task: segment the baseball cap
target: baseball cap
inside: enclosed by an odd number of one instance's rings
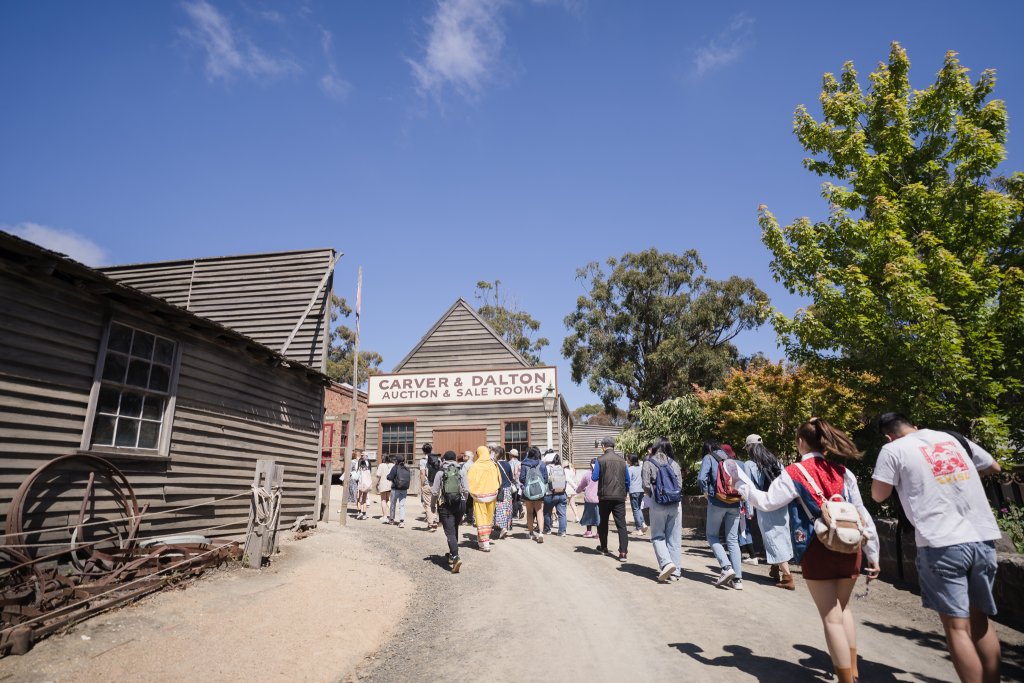
[[[758,444],[762,443],[762,437],[757,434],[751,434],[746,437],[745,443],[745,447],[749,447],[751,445],[756,443]]]
[[[517,449],[513,448],[508,450],[508,454],[509,456],[513,456],[518,457],[519,453]]]

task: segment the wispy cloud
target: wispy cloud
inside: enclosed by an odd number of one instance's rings
[[[0,229],[49,249],[66,255],[73,259],[90,266],[102,265],[106,259],[106,253],[104,249],[89,239],[75,232],[46,226],[29,222],[24,222],[11,226],[0,224]]]
[[[740,59],[753,43],[753,34],[754,18],[745,12],[741,12],[733,17],[729,25],[714,38],[696,50],[693,66],[693,72],[697,77],[701,77],[712,71],[729,65]]]
[[[301,68],[294,60],[286,56],[278,57],[270,56],[254,44],[251,39],[234,28],[228,18],[205,0],[197,0],[184,3],[183,7],[191,22],[190,26],[181,30],[182,35],[206,53],[206,74],[210,82],[219,79],[227,81],[237,76],[242,76],[255,80],[272,79],[301,72]]]
[[[331,32],[325,29],[321,29],[321,45],[328,68],[327,73],[322,76],[319,83],[321,89],[330,99],[340,100],[345,99],[351,90],[351,83],[339,76],[333,54],[333,37]]]
[[[470,98],[479,94],[483,86],[492,76],[505,41],[505,35],[501,14],[506,5],[505,0],[438,0],[435,13],[427,20],[429,32],[424,54],[420,60],[408,60],[420,94],[439,96],[446,87],[451,87],[462,96]]]

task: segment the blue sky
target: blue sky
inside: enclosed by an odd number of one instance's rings
[[[1024,115],[1024,50],[1019,46],[1024,4],[943,2],[786,3],[785,8],[749,3],[443,0],[439,2],[261,2],[257,0],[186,0],[182,2],[0,3],[0,225],[99,265],[328,246],[345,251],[334,282],[337,293],[354,300],[356,267],[364,266],[363,345],[382,353],[389,370],[459,295],[472,301],[475,282],[498,278],[552,341],[542,359],[560,367],[560,386],[573,407],[591,400],[586,388],[573,386],[560,351],[564,318],[582,292],[574,270],[588,262],[646,248],[700,251],[713,277],[750,276],[788,313],[801,304],[772,281],[756,221],[756,207],[763,202],[783,221],[823,214],[818,179],[803,170],[790,119],[797,103],[816,107],[822,74],[854,60],[864,79],[896,39],[909,50],[915,88],[930,85],[946,51],[954,48],[974,74],[993,67],[1015,131],[1016,115]],[[768,327],[739,338],[740,351],[778,356],[774,332]],[[1011,134],[1006,170],[1021,170],[1024,138]]]

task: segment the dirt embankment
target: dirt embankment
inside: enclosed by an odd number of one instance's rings
[[[350,527],[345,531],[336,523],[324,526],[302,541],[287,541],[293,534],[285,533],[281,551],[270,566],[259,571],[237,568],[211,573],[182,590],[170,590],[76,626],[71,632],[40,642],[27,655],[0,660],[0,681],[150,681],[331,681],[339,678],[386,642],[400,624],[394,615],[403,613],[413,592],[413,584],[402,572],[374,559],[376,555],[367,537]],[[382,586],[387,586],[387,610],[375,608]]]

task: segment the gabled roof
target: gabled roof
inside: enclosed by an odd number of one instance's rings
[[[80,287],[100,298],[124,305],[131,306],[238,352],[244,352],[294,373],[300,373],[325,385],[329,384],[330,378],[320,370],[289,358],[259,341],[223,324],[192,312],[167,300],[121,282],[96,269],[87,266],[63,254],[53,251],[4,231],[0,231],[0,265],[41,278],[49,277]]]
[[[306,364],[321,372],[325,371],[330,321],[330,295],[333,272],[338,256],[332,248],[277,252],[180,260],[104,267],[97,269],[110,277],[242,333],[278,351],[292,360]]]
[[[438,320],[404,358],[393,368],[393,373],[399,373],[402,369],[417,353],[433,335],[456,311],[461,310],[466,312],[496,341],[518,362],[524,367],[532,367],[531,363],[512,347],[482,318],[472,305],[468,303],[465,299],[460,297]]]

